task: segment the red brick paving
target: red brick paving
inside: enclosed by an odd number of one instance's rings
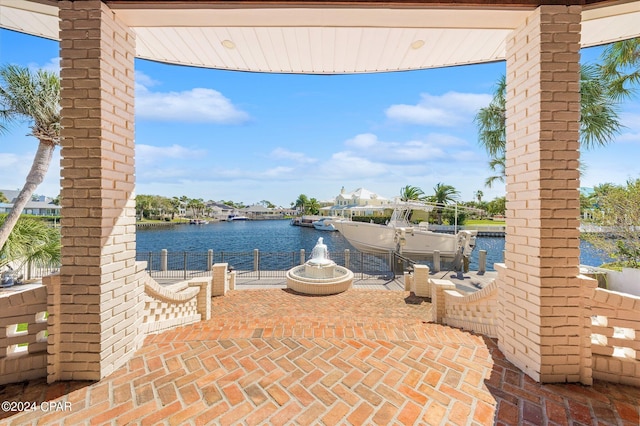
[[[493,340],[455,329],[430,323],[431,304],[406,292],[353,290],[335,296],[310,297],[279,290],[233,291],[226,296],[213,299],[213,319],[146,338],[145,346],[123,367],[98,383],[66,382],[47,385],[44,379],[0,387],[0,401],[70,402],[71,411],[59,412],[0,413],[1,424],[167,424],[171,425],[240,424],[289,424],[500,425],[640,425],[640,388],[597,382],[591,388],[574,384],[540,386],[504,359]]]

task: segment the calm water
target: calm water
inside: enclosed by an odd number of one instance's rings
[[[164,228],[138,228],[137,233],[137,253],[156,252],[166,248],[169,252],[205,252],[211,248],[216,252],[246,252],[255,249],[267,252],[288,252],[303,249],[310,253],[318,238],[322,236],[330,252],[346,250],[356,251],[339,232],[325,232],[303,227],[291,226],[288,220],[276,220],[274,221],[244,221],[211,223],[207,225],[180,225]],[[477,269],[478,250],[487,250],[487,268],[491,270],[494,263],[503,261],[504,238],[480,237],[472,255],[470,269]],[[597,266],[607,261],[607,257],[588,243],[581,241],[581,264]]]

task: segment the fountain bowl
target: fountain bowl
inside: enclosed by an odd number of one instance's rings
[[[329,295],[343,292],[351,288],[354,276],[353,272],[346,268],[334,264],[328,266],[314,266],[307,263],[288,270],[286,274],[287,288],[300,293],[311,295]]]

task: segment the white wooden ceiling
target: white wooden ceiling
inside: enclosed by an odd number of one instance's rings
[[[505,41],[509,33],[531,13],[531,9],[449,8],[329,8],[325,7],[275,8],[190,8],[155,9],[119,8],[115,6],[113,12],[136,32],[136,57],[169,63],[211,68],[262,72],[327,74],[381,72],[430,68],[505,60]],[[640,35],[640,0],[621,4],[595,7],[583,11],[582,46],[591,46]],[[58,39],[58,20],[56,6],[23,0],[0,0],[0,27],[53,39]]]

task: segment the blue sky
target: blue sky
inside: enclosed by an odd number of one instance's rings
[[[323,200],[334,198],[343,186],[348,191],[363,187],[389,198],[397,196],[404,185],[415,185],[430,195],[438,182],[452,185],[460,191],[462,200],[471,200],[475,191],[483,190],[485,200],[504,195],[504,186],[500,184],[491,189],[483,185],[490,173],[487,156],[478,143],[473,118],[478,109],[489,102],[495,82],[506,71],[504,62],[449,68],[395,73],[327,76],[267,74],[198,69],[136,60],[136,194],[152,194],[242,202],[250,204],[265,200],[287,207],[301,194]],[[626,128],[614,144],[582,153],[582,162],[587,166],[580,185],[588,187],[607,182],[624,183],[627,179],[640,177],[640,98],[621,106],[621,119]],[[13,63],[38,68],[58,69],[59,43],[0,29],[0,64]],[[17,189],[22,186],[37,146],[35,138],[26,136],[27,126],[15,126],[2,139],[0,149],[0,188]],[[36,193],[53,196],[59,194],[59,151],[45,180]],[[583,50],[583,62],[595,62],[600,52],[599,48]]]

